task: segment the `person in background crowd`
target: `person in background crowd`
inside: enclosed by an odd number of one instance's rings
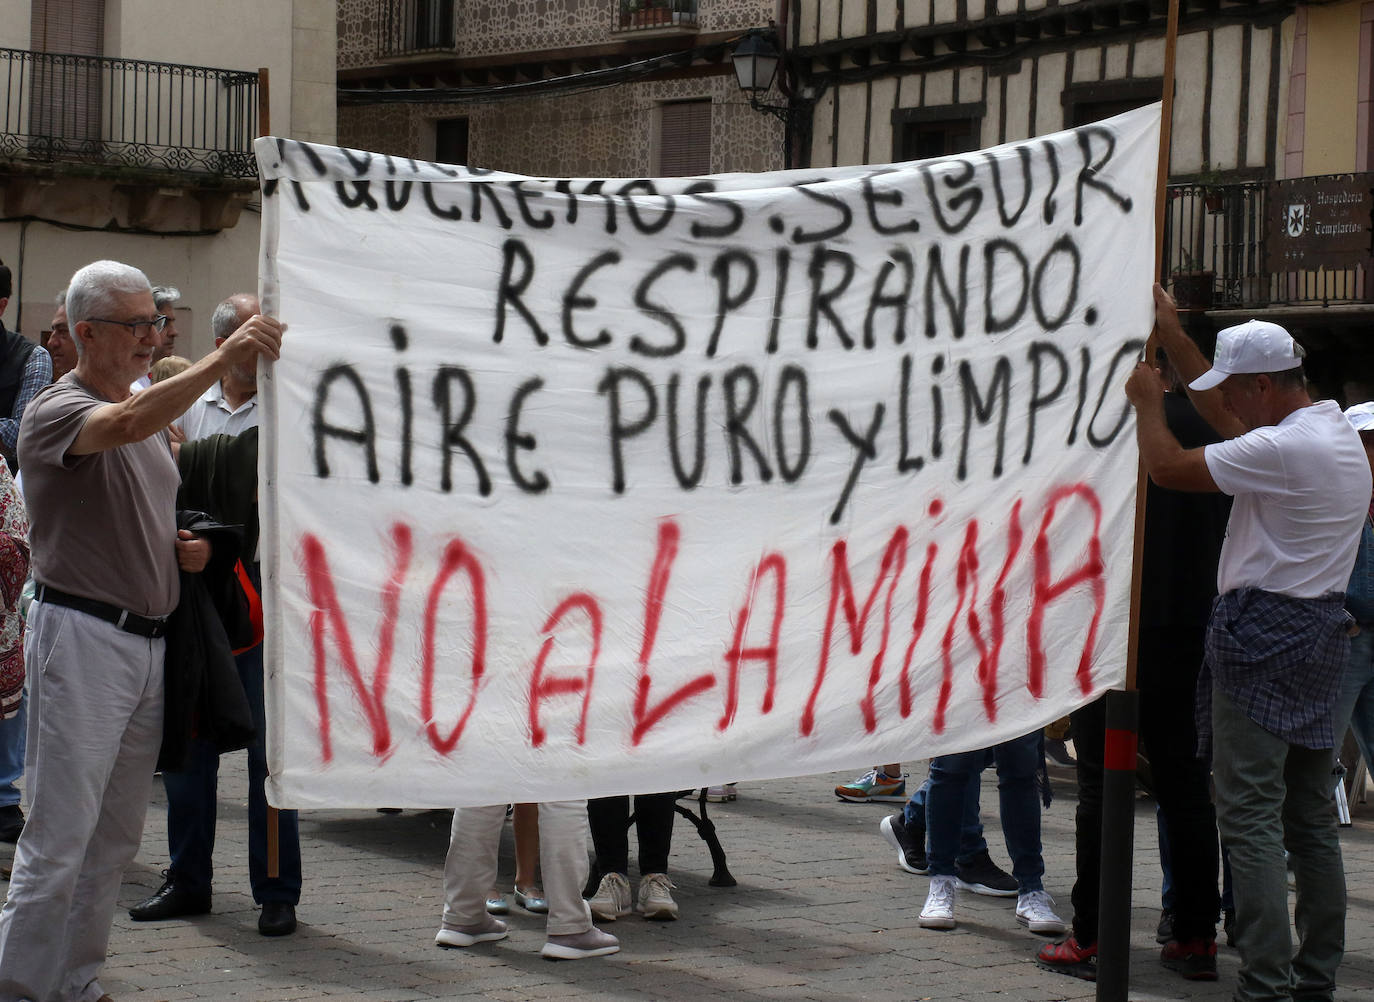
[[[164,317],[164,325],[160,342],[154,351],[150,361],[149,371],[142,374],[130,385],[130,391],[136,393],[146,389],[151,383],[151,363],[173,354],[175,341],[178,334],[175,326],[174,307],[181,297],[180,291],[176,287],[166,286],[158,286],[153,289],[154,302],[158,315]]]
[[[1303,350],[1280,325],[1255,319],[1220,331],[1211,368],[1181,327],[1173,299],[1156,284],[1156,329],[1194,404],[1225,441],[1186,450],[1167,427],[1161,383],[1151,366],[1140,362],[1126,383],[1126,394],[1137,415],[1137,442],[1145,469],[1157,485],[1176,490],[1226,493],[1235,498],[1218,567],[1218,594],[1207,629],[1205,662],[1197,690],[1199,750],[1212,751],[1218,827],[1230,854],[1236,910],[1236,940],[1242,958],[1235,998],[1241,1002],[1268,1002],[1275,999],[1331,1000],[1343,952],[1346,896],[1332,782],[1333,713],[1348,655],[1350,617],[1342,605],[1371,498],[1371,471],[1358,435],[1333,401],[1312,402],[1302,373]],[[1295,877],[1298,949],[1293,951],[1288,896],[1288,867]]]
[[[79,357],[76,370],[36,398],[24,415],[19,446],[29,507],[36,597],[30,609],[26,661],[37,669],[31,675],[32,722],[28,753],[30,815],[16,848],[8,898],[0,915],[0,1002],[101,999],[99,980],[122,875],[139,846],[161,738],[166,619],[179,601],[178,569],[198,572],[210,558],[208,544],[175,527],[177,478],[166,427],[230,367],[257,357],[278,358],[282,329],[275,319],[255,315],[215,352],[183,374],[135,396],[129,384],[148,369],[164,323],[156,312],[148,279],[136,267],[100,260],[76,272],[68,288],[67,311]]]
[[[1362,531],[1354,569],[1346,589],[1345,607],[1355,620],[1360,631],[1351,639],[1350,656],[1333,716],[1333,727],[1338,749],[1348,728],[1354,733],[1360,754],[1370,768],[1374,768],[1374,699],[1374,500]],[[1358,433],[1372,470],[1374,470],[1374,400],[1353,406],[1345,412],[1348,421]]]
[[[260,910],[257,929],[267,937],[293,934],[302,884],[298,819],[296,811],[270,812],[266,801],[265,702],[261,638],[234,658],[258,730],[248,749],[250,887]],[[219,753],[209,741],[195,740],[185,770],[178,772],[164,771],[163,779],[168,801],[168,839],[171,859],[164,884],[152,895],[128,910],[135,921],[153,921],[204,914],[211,911],[214,843],[217,816]],[[188,445],[216,435],[237,436],[257,426],[255,356],[226,367],[220,378],[180,417]],[[251,517],[253,532],[244,536],[245,570],[249,605],[257,603],[261,569],[253,556],[257,539],[255,514],[227,510],[227,495],[255,497],[256,467],[255,463],[212,481],[214,489],[199,492],[184,506],[206,511],[223,522],[243,524]],[[250,294],[240,292],[217,305],[211,321],[217,347],[260,311],[257,298]],[[268,876],[268,829],[276,824],[280,848],[279,875]],[[225,385],[249,395],[231,409],[225,402]],[[198,481],[179,463],[187,485]]]
[[[638,840],[640,881],[636,910],[650,920],[675,920],[678,916],[678,906],[671,893],[674,887],[666,872],[671,846],[676,794],[668,792],[634,796],[635,827]],[[590,905],[593,916],[602,921],[613,921],[631,912],[633,900],[628,875],[628,831],[630,812],[628,795],[590,800],[587,804],[599,883]]]
[[[17,440],[24,412],[35,395],[53,380],[53,369],[49,352],[15,331],[10,331],[0,320],[0,449],[12,474],[18,472]],[[12,293],[12,274],[8,267],[0,262],[0,315],[6,310]]]
[[[77,359],[76,350],[72,340],[67,318],[65,301],[66,289],[59,291],[56,297],[56,308],[45,343],[45,349],[49,352],[52,368],[52,377],[54,382],[76,367]]]
[[[927,800],[930,888],[918,921],[921,928],[947,930],[956,927],[954,911],[960,881],[956,864],[970,783],[976,782],[991,758],[997,769],[1001,823],[1017,886],[1016,920],[1038,935],[1064,933],[1066,924],[1053,910],[1054,900],[1043,888],[1044,865],[1041,840],[1041,788],[1048,806],[1049,787],[1045,771],[1042,728],[986,749],[938,756],[930,762],[931,784]]]
[[[192,364],[190,360],[181,356],[174,355],[160,359],[153,364],[149,374],[151,383],[156,383],[185,371]]]
[[[905,785],[905,776],[902,772],[900,763],[893,763],[881,766],[876,766],[850,783],[839,785],[834,790],[836,797],[847,802],[882,802],[901,803],[906,800]]]
[[[991,859],[980,818],[980,772],[969,772],[964,796],[961,803],[959,847],[954,861],[957,887],[978,894],[996,897],[1016,896],[1019,882]],[[902,810],[880,821],[880,833],[898,852],[898,865],[908,872],[924,875],[929,873],[928,848],[928,799],[931,782],[929,775]],[[989,753],[987,764],[993,761]]]
[[[25,672],[23,653],[24,624],[19,605],[30,564],[28,519],[23,499],[6,466],[0,463],[0,713],[6,721],[0,728],[0,741],[6,744],[15,739],[19,750],[0,754],[0,839],[15,842],[23,830],[24,818],[20,805],[20,792],[15,784],[22,773],[24,741],[23,727],[10,728],[10,720],[23,720]]]
[[[0,452],[4,457],[8,474],[18,474],[17,440],[23,414],[35,395],[53,380],[53,366],[48,350],[34,344],[18,332],[8,330],[0,320]],[[19,658],[19,689],[11,695],[15,703],[7,707],[0,722],[0,841],[16,842],[26,821],[20,804],[21,794],[17,784],[24,771],[27,724],[27,702],[24,697],[22,662]],[[6,310],[12,291],[12,276],[9,268],[0,263],[0,315]]]
[[[1218,847],[1208,765],[1196,756],[1195,690],[1202,663],[1206,623],[1215,597],[1216,570],[1231,504],[1225,494],[1170,491],[1152,482],[1147,487],[1136,686],[1140,692],[1140,731],[1150,763],[1153,789],[1159,808],[1161,857],[1167,846],[1170,882],[1169,918],[1163,920],[1161,962],[1191,980],[1216,979],[1216,946]],[[1073,712],[1079,795],[1075,824],[1077,876],[1072,893],[1074,910],[1072,935],[1063,942],[1042,947],[1036,957],[1042,967],[1090,979],[1094,977],[1099,911],[1102,823],[1102,795],[1106,732],[1105,697]],[[1156,352],[1167,426],[1185,448],[1195,448],[1220,440],[1190,403],[1166,352]]]
[[[176,324],[175,309],[181,298],[180,289],[170,286],[156,286],[153,290],[155,307],[159,314],[167,317],[167,321],[162,333],[162,342],[155,351],[153,357],[154,363],[174,355],[179,334]]]
[[[588,823],[586,801],[542,802],[538,815],[540,856],[547,895],[546,941],[540,955],[557,960],[585,959],[612,954],[620,950],[617,938],[594,927],[591,912],[580,893],[588,875],[586,844]],[[445,907],[435,943],[442,947],[468,947],[505,938],[509,934],[505,923],[486,912],[485,899],[496,878],[500,836],[506,813],[506,804],[457,809],[454,814],[444,876]]]
[[[548,901],[538,885],[537,872],[539,857],[539,825],[538,804],[530,803],[513,804],[511,812],[516,866],[516,872],[512,896],[516,905],[532,913],[543,914],[548,912]],[[510,909],[510,897],[493,886],[486,902],[486,909],[491,914],[507,914]]]
[[[220,433],[235,435],[257,424],[257,382],[256,361],[250,360],[232,367],[215,383],[177,423],[186,440],[193,440]],[[211,316],[211,329],[217,347],[240,325],[242,317],[251,316],[258,308],[257,297],[249,293],[238,293],[219,303]]]

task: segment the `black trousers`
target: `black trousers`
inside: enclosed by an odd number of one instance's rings
[[[1204,626],[1141,629],[1137,678],[1140,695],[1140,736],[1150,763],[1161,820],[1171,847],[1174,894],[1174,933],[1177,940],[1214,939],[1220,903],[1218,888],[1219,850],[1214,806],[1210,798],[1210,764],[1196,757],[1196,733],[1193,717],[1197,674],[1200,667]],[[1099,911],[1103,772],[1105,733],[1105,700],[1099,700],[1071,714],[1077,760],[1079,803],[1076,815],[1076,880],[1072,893],[1074,937],[1082,944],[1096,943]]]
[[[627,795],[588,800],[588,817],[596,858],[596,868],[599,875],[615,872],[628,875],[628,820],[630,813],[630,799]],[[640,875],[666,872],[671,843],[676,792],[634,796],[634,809],[639,851],[638,863]]]

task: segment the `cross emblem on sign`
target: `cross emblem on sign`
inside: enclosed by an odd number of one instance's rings
[[[1299,237],[1304,233],[1307,220],[1308,208],[1307,202],[1288,204],[1285,219],[1286,234],[1291,237]]]

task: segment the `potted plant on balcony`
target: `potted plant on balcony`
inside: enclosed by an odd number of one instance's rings
[[[1173,270],[1171,277],[1172,294],[1180,310],[1207,310],[1212,308],[1214,297],[1215,273],[1196,264],[1192,254],[1184,247],[1181,251],[1182,262]]]
[[[629,6],[630,22],[632,27],[651,27],[672,24],[672,13],[668,0],[630,0]]]
[[[1225,205],[1225,192],[1222,182],[1222,176],[1220,172],[1211,168],[1208,162],[1204,162],[1201,170],[1193,182],[1201,188],[1205,208],[1208,213],[1215,214],[1221,212]]]

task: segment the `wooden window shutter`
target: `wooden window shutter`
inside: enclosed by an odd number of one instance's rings
[[[103,44],[105,1],[101,0],[33,0],[31,11],[31,48],[37,51],[86,55],[103,55]]]
[[[658,175],[663,177],[700,175],[711,173],[711,103],[709,99],[664,103],[660,108],[660,138]]]
[[[99,65],[89,61],[56,65],[39,60],[31,63],[29,132],[36,137],[46,137],[56,157],[75,150],[86,150],[88,144],[100,141],[102,73]],[[31,9],[31,48],[36,52],[98,56],[103,55],[105,1],[101,0],[34,0]]]

